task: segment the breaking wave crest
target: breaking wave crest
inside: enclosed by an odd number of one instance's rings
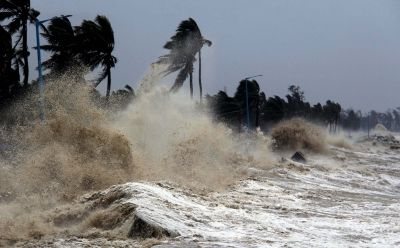
[[[304,149],[309,150],[315,152],[322,152],[326,151],[327,147],[327,136],[324,130],[318,126],[299,118],[294,118],[277,124],[271,131],[271,136],[274,141],[274,144],[277,149],[292,149],[290,150]]]

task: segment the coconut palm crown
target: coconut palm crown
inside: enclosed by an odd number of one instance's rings
[[[98,67],[101,66],[102,70],[95,84],[96,87],[107,77],[107,89],[106,98],[109,99],[111,88],[111,68],[113,68],[117,62],[117,58],[113,55],[114,45],[115,47],[114,33],[110,21],[104,16],[98,15],[94,21],[84,20],[80,26],[78,26],[76,31],[80,48],[83,52],[79,54],[80,60],[93,71]]]
[[[168,66],[165,72],[165,76],[175,72],[179,71],[171,90],[173,92],[178,91],[183,85],[189,75],[190,81],[190,93],[193,98],[193,75],[194,63],[196,60],[196,54],[200,51],[204,44],[211,45],[211,41],[204,39],[196,22],[191,17],[187,20],[185,20],[180,23],[176,31],[175,35],[170,38],[171,40],[164,45],[164,48],[170,50],[169,54],[160,57],[157,63],[168,64]]]

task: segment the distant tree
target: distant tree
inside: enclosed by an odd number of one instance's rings
[[[334,102],[330,100],[329,99],[323,107],[323,116],[325,121],[329,126],[330,131],[332,132],[336,132],[337,126],[340,118],[341,108],[340,104]]]
[[[239,105],[243,114],[242,117],[245,121],[247,117],[247,107],[246,88],[247,84],[247,91],[249,108],[250,122],[251,128],[255,128],[259,126],[260,104],[260,98],[261,100],[259,83],[255,80],[242,80],[239,84],[235,93],[234,98]]]
[[[297,86],[290,86],[288,95],[286,96],[287,100],[278,96],[270,97],[267,99],[265,94],[261,90],[256,80],[241,80],[233,98],[229,97],[226,93],[221,91],[216,96],[207,96],[207,100],[218,120],[220,120],[229,124],[236,123],[242,124],[246,123],[247,114],[246,97],[246,85],[247,83],[250,120],[250,125],[252,128],[259,127],[263,130],[266,131],[273,125],[282,120],[297,117],[303,118],[329,126],[331,132],[336,132],[338,124],[341,119],[341,114],[346,112],[343,112],[340,104],[330,100],[323,106],[319,103],[312,106],[309,102],[304,101],[305,99],[304,92]],[[346,121],[350,121],[351,128],[359,128],[360,119],[349,120],[345,118],[346,120],[342,120],[342,124]],[[225,113],[236,113],[240,118],[221,118]],[[351,118],[354,118],[351,112]]]
[[[286,97],[288,102],[287,107],[288,105],[287,112],[287,117],[301,117],[305,118],[309,117],[311,109],[310,108],[310,104],[303,101],[305,100],[304,93],[299,86],[291,85],[288,89],[289,93]]]
[[[267,104],[267,100],[266,96],[264,92],[260,92],[259,97],[259,116],[258,125],[261,129],[266,127],[267,117],[265,115],[264,109]]]
[[[266,121],[270,121],[274,123],[275,123],[282,120],[286,117],[287,111],[287,105],[286,101],[282,98],[278,96],[269,97],[266,103],[262,108],[262,112]]]
[[[28,47],[28,22],[33,23],[37,17],[40,13],[31,7],[30,0],[0,0],[0,21],[3,21],[7,19],[11,19],[7,26],[8,31],[12,34],[19,32],[19,39],[18,37],[16,47],[22,39],[21,50],[20,54],[23,60],[23,73],[24,75],[23,84],[25,87],[28,85],[29,73],[29,67],[28,58],[30,54]]]
[[[195,58],[196,54],[199,53],[199,77],[200,99],[202,99],[201,65],[201,53],[200,51],[204,44],[211,45],[211,41],[204,39],[196,22],[191,18],[188,19],[181,22],[178,27],[175,34],[164,46],[164,48],[170,50],[169,54],[160,57],[157,63],[168,64],[168,67],[165,72],[166,75],[179,71],[171,90],[173,92],[178,91],[183,85],[185,80],[189,77],[191,98],[193,98],[193,74]]]
[[[117,58],[113,54],[114,47],[115,45],[114,34],[110,21],[104,16],[98,15],[94,21],[88,20],[84,20],[80,26],[76,27],[76,34],[80,49],[79,55],[79,59],[93,71],[100,66],[102,67],[102,72],[99,76],[95,85],[96,87],[107,77],[107,86],[106,99],[108,102],[111,89],[111,68],[113,68],[117,62]]]
[[[361,123],[361,117],[352,109],[350,109],[346,111],[345,110],[342,123],[343,127],[349,130],[355,131],[360,129]]]
[[[242,123],[241,122],[241,109],[238,103],[234,98],[230,97],[223,91],[219,91],[216,95],[212,96],[207,95],[206,100],[212,111],[216,120],[226,123],[228,126],[240,128]]]
[[[316,103],[311,109],[311,118],[317,122],[322,123],[323,123],[324,119],[323,112],[323,108],[321,104],[320,103]]]
[[[393,110],[393,114],[394,122],[393,130],[397,132],[400,131],[400,114],[397,110]]]
[[[333,109],[334,123],[335,128],[334,129],[334,130],[336,134],[338,124],[340,120],[340,114],[342,110],[342,108],[340,104],[338,103],[334,103]]]
[[[305,100],[304,93],[299,86],[298,86],[293,85],[289,86],[288,90],[291,95],[292,98],[296,101],[301,102]]]

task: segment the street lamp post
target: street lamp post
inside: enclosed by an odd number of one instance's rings
[[[37,18],[35,22],[36,30],[37,52],[38,66],[38,71],[39,75],[38,79],[39,89],[39,97],[40,119],[42,121],[44,121],[44,111],[45,107],[44,102],[44,83],[42,69],[41,55],[40,42],[40,33],[39,31],[41,23],[42,25],[45,21],[49,20],[39,21]]]
[[[41,58],[40,39],[40,26],[43,26],[44,23],[60,17],[54,17],[52,18],[40,21],[38,18],[35,18],[36,34],[37,51],[38,69],[39,78],[38,76],[39,91],[39,95],[40,115],[40,120],[43,122],[45,118],[45,113],[44,88],[45,87],[44,82],[43,75]],[[64,16],[64,15],[61,17],[70,17],[71,15]]]
[[[247,124],[246,122],[247,126],[246,124],[248,131],[250,128],[250,113],[249,104],[248,87],[248,80],[256,77],[260,77],[263,75],[257,75],[255,76],[247,77],[243,80],[245,80],[245,86],[246,102],[246,118]]]
[[[369,111],[367,118],[367,122],[368,120],[367,124],[368,134],[368,138],[370,138],[370,113]]]
[[[48,19],[40,21],[37,17],[29,13],[28,12],[29,17],[35,20],[36,32],[37,53],[38,61],[38,65],[39,79],[38,77],[40,100],[40,117],[41,121],[44,121],[44,83],[42,70],[41,61],[40,39],[40,26],[43,26],[43,23],[60,17],[55,17]],[[13,3],[8,0],[4,0],[8,3],[18,8],[20,8],[15,4]],[[62,15],[61,17],[70,17],[73,15],[65,15],[67,16]]]

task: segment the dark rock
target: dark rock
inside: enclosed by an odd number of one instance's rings
[[[178,234],[165,229],[161,227],[147,222],[140,217],[136,215],[134,219],[134,221],[130,229],[128,236],[134,238],[155,238],[170,237],[174,237],[178,236]]]
[[[400,148],[400,146],[398,145],[394,145],[390,146],[390,149],[395,150],[399,150]]]
[[[307,161],[303,153],[302,153],[298,151],[296,152],[295,152],[291,158],[294,161],[302,163],[306,163]]]
[[[393,135],[387,134],[389,135],[374,135],[369,138],[373,140],[373,142],[377,142],[383,145],[396,146],[400,145],[400,141],[396,139]]]

